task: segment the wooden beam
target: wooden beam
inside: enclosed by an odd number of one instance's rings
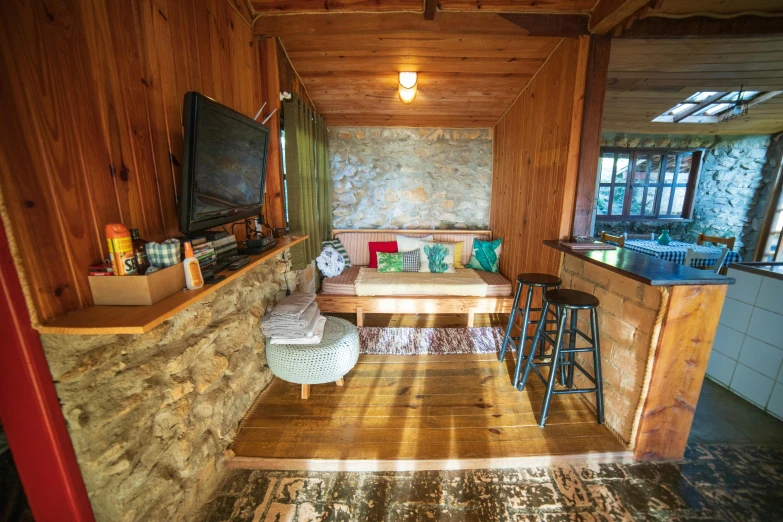
[[[424,19],[431,21],[435,19],[435,15],[437,8],[437,0],[424,0]]]
[[[727,289],[727,285],[707,286],[678,286],[672,287],[654,359],[648,394],[644,401],[634,451],[635,460],[652,461],[682,459],[702,386],[710,353]]]
[[[602,35],[607,34],[617,26],[635,13],[649,3],[649,0],[599,0],[592,12],[589,23],[589,29],[591,33]]]
[[[513,23],[520,28],[526,31],[529,36],[542,36],[575,37],[588,34],[588,23],[589,19],[587,15],[573,14],[568,15],[563,14],[500,13],[501,17]]]
[[[420,13],[394,13],[382,14],[376,13],[304,14],[295,16],[273,15],[256,17],[254,32],[259,35],[297,38],[327,36],[352,36],[365,35],[377,38],[431,36],[447,37],[452,35],[513,36],[540,36],[563,37],[587,34],[587,17],[582,15],[514,14],[440,12],[435,20],[425,20]]]
[[[600,149],[601,130],[607,82],[611,41],[608,36],[591,36],[588,60],[584,99],[584,112],[582,118],[582,125],[575,207],[572,232],[574,236],[588,235],[592,233],[592,216],[594,204]]]
[[[575,77],[573,99],[570,122],[570,134],[568,144],[566,168],[562,194],[563,199],[558,234],[558,238],[569,240],[572,234],[578,183],[578,173],[581,153],[582,125],[585,108],[586,80],[588,76],[588,67],[590,59],[591,43],[591,37],[585,35],[578,38],[578,55],[576,66],[571,72]]]
[[[259,43],[262,78],[258,79],[262,86],[262,98],[267,104],[259,121],[277,109],[277,113],[267,121],[267,125],[270,129],[270,135],[267,165],[267,174],[265,202],[266,207],[264,211],[271,227],[276,228],[286,228],[282,165],[282,151],[280,139],[281,104],[279,99],[280,83],[279,67],[276,38],[260,38]]]
[[[618,37],[629,39],[669,39],[698,37],[731,38],[735,37],[772,36],[783,34],[783,15],[772,17],[748,16],[740,16],[733,18],[721,19],[699,16],[677,19],[658,17],[654,15],[650,15],[645,18],[635,22],[632,28],[621,33]]]

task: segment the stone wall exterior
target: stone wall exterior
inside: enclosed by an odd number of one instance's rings
[[[490,130],[468,129],[345,127],[330,127],[329,132],[329,147],[333,185],[334,228],[360,229],[395,228],[425,229],[488,229],[492,171],[492,138]]]
[[[641,397],[651,344],[655,336],[653,327],[662,304],[662,287],[652,287],[569,255],[564,255],[565,259],[561,271],[562,287],[586,292],[599,298],[598,318],[604,400],[605,422],[626,444],[630,444],[634,419]],[[591,354],[578,353],[577,362],[592,374],[595,370]],[[589,315],[580,311],[578,328],[590,336]],[[578,369],[575,375],[575,384],[579,387],[593,387],[592,383],[581,375]],[[595,394],[586,394],[585,398],[595,407]],[[581,339],[577,346],[587,346]]]
[[[259,393],[272,380],[265,358],[264,339],[258,324],[264,312],[285,295],[286,281],[293,290],[298,274],[290,270],[290,262],[282,255],[257,267],[144,335],[42,335],[42,341],[93,510],[99,522],[144,522],[189,520],[222,478],[227,447],[233,439],[239,423]]]
[[[694,202],[693,220],[686,222],[608,222],[596,221],[595,231],[598,235],[602,230],[613,234],[654,232],[656,236],[664,229],[669,230],[672,238],[680,241],[695,242],[699,233],[724,237],[737,237],[735,250],[746,259],[753,253],[783,145],[780,140],[772,145],[770,136],[654,135],[603,133],[601,146],[628,148],[706,148]]]

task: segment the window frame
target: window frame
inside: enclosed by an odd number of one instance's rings
[[[610,186],[609,201],[606,214],[596,213],[596,221],[609,222],[692,222],[695,197],[705,149],[701,148],[642,148],[600,147],[595,203],[597,210],[598,195],[602,187]],[[683,186],[686,190],[681,216],[666,214],[661,218],[660,207],[663,189],[668,186],[673,189]],[[619,215],[611,215],[615,187],[623,186],[615,182],[618,158],[617,154],[627,154],[630,158],[624,187],[623,212]],[[691,153],[693,157],[686,184],[679,184],[676,176],[671,185],[664,183],[666,167],[669,156],[676,154],[675,173],[679,173],[680,159],[682,153]],[[653,215],[631,215],[631,207],[634,187],[643,187],[642,210],[645,206],[649,187],[656,188],[655,202],[653,206]],[[633,185],[637,156],[648,156],[645,184]],[[615,154],[612,170],[611,183],[601,183],[602,160],[605,153]],[[658,183],[650,183],[650,175],[651,155],[661,154],[660,176]],[[669,213],[673,202],[673,193],[669,201]]]

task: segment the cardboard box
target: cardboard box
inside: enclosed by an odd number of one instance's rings
[[[152,305],[171,295],[175,294],[186,287],[184,269],[182,263],[157,271],[149,275],[111,276],[89,276],[88,280],[91,288],[93,299],[95,305]]]

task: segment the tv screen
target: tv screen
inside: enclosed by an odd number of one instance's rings
[[[218,103],[199,93],[191,92],[184,96],[184,154],[180,211],[180,229],[184,234],[213,227],[260,214],[264,197],[265,187],[269,129],[263,125]]]

